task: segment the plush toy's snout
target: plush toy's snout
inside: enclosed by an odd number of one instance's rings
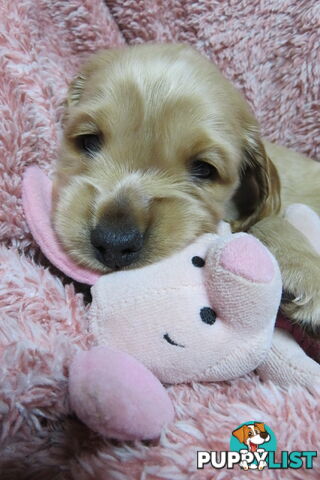
[[[275,268],[271,256],[264,246],[251,236],[245,235],[233,237],[233,240],[227,243],[223,249],[220,256],[220,263],[221,267],[230,272],[247,280],[252,282],[263,283],[271,282],[275,274]]]
[[[208,295],[210,303],[215,305],[217,312],[234,327],[237,338],[247,344],[257,331],[268,329],[265,319],[275,317],[280,302],[281,292],[281,277],[278,265],[274,258],[264,245],[251,236],[243,233],[239,233],[228,237],[220,238],[218,244],[211,247],[207,255],[205,275]],[[255,318],[255,331],[252,331],[252,318]],[[239,338],[240,331],[242,332]]]

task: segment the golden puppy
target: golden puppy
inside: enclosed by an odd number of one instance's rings
[[[158,260],[183,247],[201,234],[215,231],[218,221],[224,219],[231,221],[234,230],[248,230],[253,226],[253,233],[263,240],[276,255],[282,269],[285,287],[292,300],[282,306],[293,318],[307,323],[312,330],[320,323],[320,298],[316,298],[320,282],[320,261],[298,232],[277,215],[287,205],[294,202],[305,202],[320,213],[320,164],[282,148],[262,142],[256,120],[243,98],[219,72],[214,65],[191,48],[184,45],[148,45],[103,51],[93,55],[70,87],[66,108],[64,136],[54,184],[54,201],[53,224],[60,241],[68,253],[80,264],[104,272],[125,268],[135,268]]]

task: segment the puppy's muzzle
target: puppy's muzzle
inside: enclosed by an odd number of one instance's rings
[[[138,260],[144,243],[144,236],[136,226],[121,221],[108,224],[102,223],[99,224],[91,231],[90,238],[97,260],[113,270],[128,266]]]

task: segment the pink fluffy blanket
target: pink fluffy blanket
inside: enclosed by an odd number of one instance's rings
[[[246,472],[196,470],[196,450],[228,450],[231,432],[242,422],[253,420],[266,422],[276,433],[279,450],[315,450],[320,444],[319,395],[296,388],[288,392],[267,384],[263,384],[253,375],[231,382],[186,385],[170,388],[176,411],[176,420],[156,443],[118,444],[98,438],[71,416],[66,394],[66,367],[71,354],[68,339],[71,335],[79,346],[78,334],[83,328],[86,307],[82,296],[64,279],[59,279],[56,272],[44,268],[45,263],[32,240],[24,219],[21,203],[21,177],[26,165],[37,164],[50,174],[53,168],[60,136],[62,107],[68,83],[83,60],[89,53],[103,47],[148,41],[188,41],[218,64],[227,77],[243,91],[259,118],[264,136],[316,158],[320,150],[319,134],[319,36],[320,4],[311,0],[272,0],[265,2],[254,0],[193,1],[177,0],[158,1],[108,0],[0,0],[0,238],[0,357],[0,480],[89,480],[130,479],[161,480],[248,478]],[[319,479],[320,464],[317,460],[313,470],[285,472],[285,478]],[[280,471],[258,472],[262,479],[284,478]]]

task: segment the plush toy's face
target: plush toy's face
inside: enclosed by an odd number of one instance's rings
[[[119,272],[110,276],[101,277],[93,288],[93,303],[91,315],[91,330],[97,336],[98,341],[130,353],[151,369],[162,382],[169,383],[196,380],[223,380],[233,378],[252,370],[261,362],[269,348],[281,292],[280,274],[276,263],[267,250],[256,240],[245,234],[222,237],[215,235],[206,235],[177,255],[156,264],[131,272]]]

